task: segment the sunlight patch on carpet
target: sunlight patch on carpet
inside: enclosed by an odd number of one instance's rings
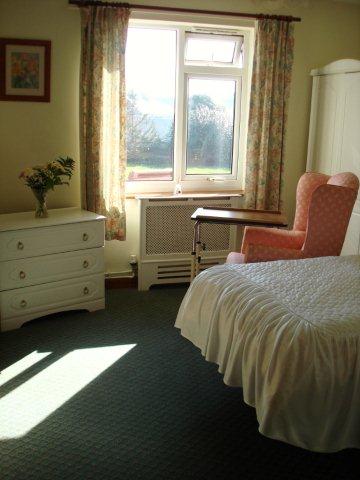
[[[3,440],[22,437],[37,425],[43,421],[108,368],[123,356],[136,346],[136,344],[121,345],[80,349],[70,352],[0,399],[0,440]]]
[[[0,387],[14,378],[46,357],[52,353],[50,352],[42,352],[34,351],[8,367],[1,371],[0,376]]]

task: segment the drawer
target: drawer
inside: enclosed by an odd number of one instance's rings
[[[0,264],[0,291],[14,289],[72,278],[80,277],[104,272],[104,247],[91,249],[70,252],[16,260],[5,261]]]
[[[0,293],[0,311],[2,319],[44,312],[42,311],[58,310],[72,304],[77,305],[83,303],[85,308],[87,303],[104,297],[104,274],[99,274],[90,276],[42,285],[35,286],[3,292]]]
[[[90,221],[80,223],[41,227],[29,229],[0,232],[0,261],[10,260],[70,251],[99,247],[104,245],[104,221]]]

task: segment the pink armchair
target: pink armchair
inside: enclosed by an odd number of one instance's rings
[[[272,229],[264,227],[245,227],[241,250],[241,252],[232,252],[228,255],[226,263],[248,263],[286,259],[295,259],[326,256],[336,256],[340,255],[349,221],[359,187],[359,180],[353,173],[341,173],[331,176],[318,173],[304,173],[297,184],[296,211],[293,230]]]

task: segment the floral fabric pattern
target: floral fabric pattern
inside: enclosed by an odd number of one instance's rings
[[[82,28],[81,91],[81,134],[83,179],[82,188],[82,199],[84,208],[106,216],[106,240],[126,240],[125,193],[126,153],[126,125],[125,53],[129,15],[130,9],[104,6],[87,6],[81,8]]]
[[[275,210],[281,210],[281,198],[286,116],[292,70],[294,41],[293,36],[293,26],[290,22],[268,19],[262,19],[257,22],[252,78],[247,146],[245,191],[247,208]]]

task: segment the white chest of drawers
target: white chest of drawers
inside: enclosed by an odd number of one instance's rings
[[[35,318],[61,311],[80,309],[91,311],[104,308],[104,225],[105,217],[77,208],[49,209],[49,217],[45,219],[35,218],[33,212],[0,215],[0,326],[2,331],[18,328],[24,323]]]

